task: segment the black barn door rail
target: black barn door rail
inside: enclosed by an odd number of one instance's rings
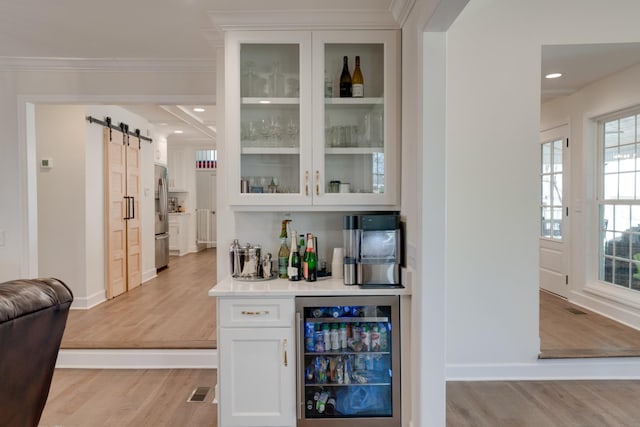
[[[135,131],[129,131],[129,125],[122,122],[118,125],[113,125],[110,117],[105,117],[104,121],[95,118],[91,116],[87,116],[85,119],[91,123],[95,123],[101,125],[110,129],[115,129],[121,131],[121,132],[137,138],[140,140],[144,140],[152,143],[153,141],[150,137],[142,136],[139,129],[135,129]],[[110,140],[111,138],[111,131],[110,133]]]

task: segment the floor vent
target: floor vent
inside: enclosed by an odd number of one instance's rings
[[[578,315],[583,315],[587,314],[587,313],[578,309],[571,307],[570,308],[566,308],[566,310],[573,314]]]
[[[188,402],[203,402],[205,399],[211,388],[212,387],[197,387],[192,393],[187,401]]]

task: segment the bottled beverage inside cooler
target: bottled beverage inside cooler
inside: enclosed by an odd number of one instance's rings
[[[301,344],[299,350],[299,403],[302,415],[300,426],[329,425],[316,423],[319,420],[333,419],[332,426],[380,426],[391,427],[400,425],[399,352],[399,336],[398,297],[365,296],[361,297],[331,297],[297,298],[297,311],[300,318]]]

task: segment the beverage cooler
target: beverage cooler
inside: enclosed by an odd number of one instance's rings
[[[297,396],[298,426],[392,427],[401,425],[400,408],[400,364],[399,296],[370,296],[350,297],[296,297],[296,309],[298,353]]]

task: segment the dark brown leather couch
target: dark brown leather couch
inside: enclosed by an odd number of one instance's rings
[[[47,399],[58,353],[70,306],[73,299],[72,293],[66,285],[57,279],[48,278],[44,279],[16,280],[0,283],[0,426],[15,427],[37,427]]]

